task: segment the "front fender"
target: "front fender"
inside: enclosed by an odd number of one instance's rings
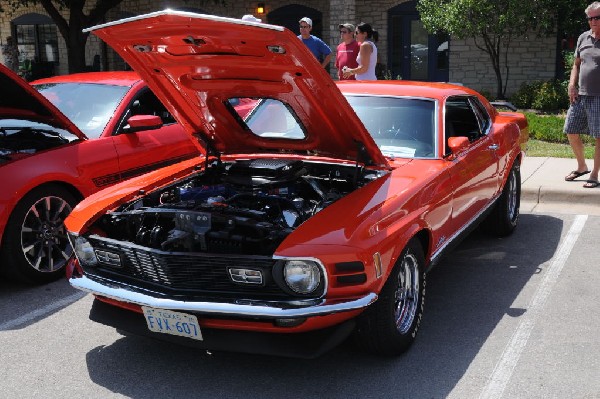
[[[172,165],[123,182],[107,188],[88,197],[78,204],[69,216],[65,221],[66,226],[68,231],[74,234],[82,234],[93,223],[106,212],[134,199],[143,196],[156,189],[172,182],[177,179],[182,178],[198,170],[197,165],[202,162],[202,159],[195,158]]]

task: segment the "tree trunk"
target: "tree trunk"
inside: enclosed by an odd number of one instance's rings
[[[84,34],[80,32],[75,32],[71,31],[67,45],[68,55],[68,69],[69,73],[73,73],[82,72],[86,70],[85,52],[85,45],[87,41],[88,34]]]
[[[501,55],[500,50],[500,45],[501,39],[497,37],[490,37],[487,33],[483,32],[482,35],[485,43],[485,47],[478,46],[481,50],[486,52],[489,56],[495,73],[496,77],[497,90],[496,99],[502,100],[505,99],[505,92],[503,82],[502,74],[500,66],[500,59]]]

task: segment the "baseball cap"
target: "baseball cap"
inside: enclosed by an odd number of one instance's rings
[[[240,19],[244,21],[257,22],[262,22],[262,20],[250,14],[246,14]]]
[[[312,27],[312,19],[308,17],[304,17],[298,21],[300,22],[304,22],[310,26]]]
[[[353,24],[347,23],[342,23],[344,24],[339,24],[339,27],[337,28],[341,29],[344,28],[353,33],[354,33],[355,29],[355,26]]]

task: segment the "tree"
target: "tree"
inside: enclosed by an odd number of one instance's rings
[[[21,7],[26,7],[38,4],[42,6],[55,23],[60,34],[64,39],[67,49],[68,69],[70,73],[79,72],[85,70],[85,47],[89,34],[81,32],[83,29],[97,24],[103,22],[105,16],[108,11],[121,3],[124,0],[96,0],[94,5],[86,15],[83,10],[86,5],[87,0],[10,0],[6,3],[11,7],[13,11]],[[68,16],[64,17],[61,10],[68,10]]]
[[[418,0],[417,8],[420,13],[423,24],[430,33],[444,32],[461,39],[473,38],[477,47],[488,55],[496,76],[497,88],[497,97],[501,99],[505,98],[507,82],[510,76],[510,70],[507,59],[512,42],[515,38],[529,34],[556,32],[557,20],[556,16],[559,4],[563,10],[573,1],[567,0],[551,0],[547,1],[535,0]]]
[[[65,42],[67,50],[68,67],[69,73],[81,72],[85,70],[85,46],[90,33],[82,33],[83,29],[96,25],[103,22],[108,11],[120,4],[124,0],[7,0],[6,2],[13,11],[21,7],[26,7],[34,5],[41,5],[52,19]],[[203,5],[211,0],[197,0],[193,3]],[[84,8],[86,8],[86,2],[88,6],[93,4],[88,13],[84,14]],[[224,4],[224,0],[212,0],[215,5],[219,3]],[[61,11],[68,10],[68,16],[64,17]]]

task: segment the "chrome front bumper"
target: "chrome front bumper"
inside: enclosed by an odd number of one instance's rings
[[[68,280],[74,288],[100,296],[123,302],[161,309],[192,312],[209,315],[272,318],[296,318],[316,316],[363,309],[375,302],[378,297],[376,293],[370,293],[362,297],[342,302],[328,303],[326,299],[313,300],[279,301],[273,302],[253,300],[233,300],[226,302],[183,301],[166,298],[161,298],[159,294],[148,291],[143,292],[136,288],[110,280],[98,280],[85,276]]]

